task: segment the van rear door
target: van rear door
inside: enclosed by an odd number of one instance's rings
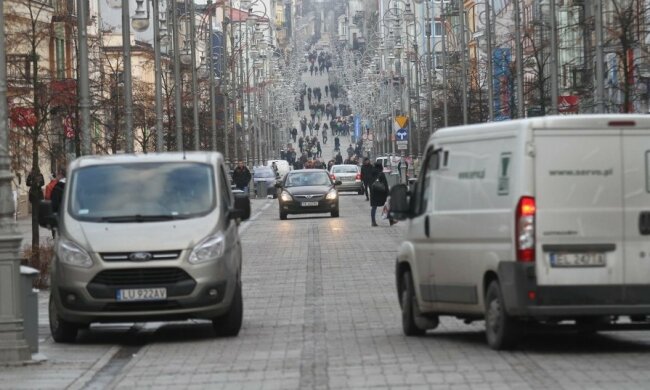
[[[609,285],[622,284],[624,279],[623,212],[621,133],[619,129],[583,129],[549,130],[539,129],[534,131],[535,157],[536,245],[536,261],[537,281],[538,285]]]
[[[633,301],[637,299],[634,288],[630,285],[650,285],[650,129],[630,129],[622,130],[624,176],[624,202],[625,212],[624,222],[625,260],[624,277],[626,285],[630,286],[627,290],[628,298]],[[636,292],[644,295],[647,302],[647,287],[645,293],[641,291]]]

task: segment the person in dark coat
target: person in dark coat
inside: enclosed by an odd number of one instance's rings
[[[376,162],[374,166],[373,179],[370,188],[371,221],[371,227],[379,226],[376,222],[376,211],[378,207],[383,207],[389,195],[388,190],[388,183],[385,175],[383,172],[383,167],[381,162]],[[382,192],[376,191],[378,190],[373,190],[372,185],[376,180],[383,183],[385,187],[386,191]],[[389,220],[391,227],[395,222],[391,219]]]
[[[244,165],[243,161],[239,161],[238,165],[233,171],[232,176],[232,180],[236,187],[236,188],[248,193],[250,180],[251,180],[251,174],[248,168]]]
[[[53,213],[59,213],[65,189],[66,177],[65,178],[66,173],[64,168],[59,168],[57,176],[58,180],[57,184],[56,184],[52,190],[51,197],[51,208]]]
[[[369,194],[370,190],[369,188],[373,181],[375,177],[375,169],[371,163],[370,164],[370,159],[366,157],[363,162],[361,169],[361,179],[363,184],[365,196],[366,196],[366,201],[370,200],[369,199]]]

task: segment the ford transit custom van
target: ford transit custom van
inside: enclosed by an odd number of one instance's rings
[[[49,315],[52,336],[56,342],[74,342],[79,329],[92,323],[181,320],[194,318],[212,320],[215,332],[223,336],[236,336],[240,330],[243,313],[241,276],[242,252],[238,230],[239,222],[250,216],[250,203],[246,196],[234,196],[230,188],[223,157],[220,153],[168,153],[168,154],[90,156],[77,159],[69,166],[65,191],[58,215],[52,213],[48,202],[41,203],[41,225],[56,229],[55,254],[51,267],[51,281]]]

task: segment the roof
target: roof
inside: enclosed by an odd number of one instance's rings
[[[229,15],[230,20],[234,23],[246,22],[247,21],[249,16],[248,11],[239,9],[232,7],[234,8],[230,8]],[[255,16],[258,16],[258,21],[261,22],[267,22],[270,20],[266,17],[260,17],[257,15]]]
[[[126,154],[104,155],[95,155],[85,156],[77,159],[72,162],[71,169],[73,169],[90,166],[115,164],[134,163],[156,163],[179,162],[194,162],[199,163],[212,164],[223,161],[223,156],[217,152],[170,152],[170,153]]]

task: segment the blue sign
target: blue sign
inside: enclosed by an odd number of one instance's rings
[[[354,117],[354,130],[356,139],[359,139],[361,128],[361,120],[360,115],[356,114]]]
[[[396,136],[396,140],[399,141],[408,141],[408,132],[406,128],[402,128],[398,130],[397,130],[395,134]]]

